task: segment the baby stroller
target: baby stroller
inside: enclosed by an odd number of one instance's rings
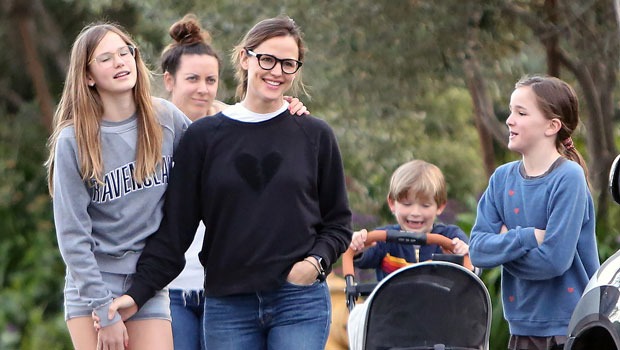
[[[607,350],[615,350],[620,349],[620,252],[617,252],[605,261],[590,280],[584,292],[573,313],[568,329],[568,338],[564,349],[571,350],[584,350],[588,349]],[[620,154],[614,161],[610,171],[609,184],[612,197],[615,202],[620,204],[620,161]]]
[[[491,315],[491,305],[489,293],[481,280],[472,272],[473,268],[468,256],[446,255],[433,256],[433,261],[418,263],[395,271],[378,284],[357,284],[354,277],[353,260],[355,252],[350,249],[343,256],[343,267],[346,283],[347,305],[351,313],[349,319],[348,329],[351,349],[450,350],[488,350]],[[442,235],[411,232],[378,230],[369,232],[366,245],[381,241],[420,245],[429,244],[438,244],[445,251],[449,250],[452,244],[450,239]],[[354,306],[359,295],[367,294],[372,288],[372,292],[364,304]],[[451,262],[434,260],[454,260],[459,257],[464,266]]]

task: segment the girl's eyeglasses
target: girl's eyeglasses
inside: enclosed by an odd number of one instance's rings
[[[127,45],[120,48],[113,53],[111,52],[102,53],[96,57],[88,63],[89,65],[96,61],[99,66],[104,68],[108,68],[112,66],[114,61],[114,56],[118,55],[122,60],[127,61],[130,57],[134,59],[137,48],[130,45]]]

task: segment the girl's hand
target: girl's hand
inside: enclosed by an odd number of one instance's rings
[[[500,234],[504,234],[504,233],[508,232],[508,230],[506,226],[504,225],[502,225],[502,227],[499,233]]]
[[[453,246],[452,250],[453,254],[464,255],[468,254],[468,245],[457,237],[454,237],[452,241]]]
[[[284,100],[285,100],[290,103],[289,104],[289,110],[291,114],[301,116],[310,113],[301,101],[297,98],[289,96],[284,96]]]
[[[97,346],[97,350],[124,350],[129,345],[128,343],[129,339],[127,330],[125,325],[123,321],[120,321],[113,324],[103,328],[99,330],[98,335]]]
[[[111,321],[113,319],[116,312],[118,311],[123,321],[127,320],[137,312],[138,308],[133,298],[128,295],[124,295],[120,297],[115,299],[114,299],[108,310],[108,317]],[[102,329],[101,325],[99,324],[100,320],[93,310],[92,316],[94,323],[94,329],[98,330]]]
[[[312,284],[316,280],[318,276],[318,272],[316,266],[318,266],[318,261],[312,257],[308,257],[307,260],[298,261],[293,267],[289,273],[287,277],[287,281],[293,284],[300,285],[308,285]],[[313,267],[312,264],[316,264]],[[312,260],[313,262],[308,261]]]
[[[535,229],[535,234],[536,240],[538,244],[539,245],[541,245],[543,243],[546,232],[545,230],[537,229]]]

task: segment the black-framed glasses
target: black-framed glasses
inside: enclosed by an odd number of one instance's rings
[[[256,57],[259,65],[262,69],[266,70],[270,70],[274,68],[279,61],[282,71],[287,74],[292,74],[296,73],[301,66],[302,66],[303,62],[293,59],[281,59],[269,54],[258,54],[246,48],[246,51],[248,55]]]
[[[109,67],[113,65],[115,55],[118,55],[121,59],[125,61],[131,57],[135,57],[136,51],[138,49],[131,45],[127,45],[122,47],[121,47],[114,52],[108,52],[100,54],[88,63],[89,65],[96,61],[99,66],[105,67]]]

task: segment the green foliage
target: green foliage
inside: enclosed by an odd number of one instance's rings
[[[42,165],[46,155],[45,144],[47,133],[41,126],[39,112],[34,104],[23,105],[19,115],[12,115],[0,110],[0,176],[3,180],[0,184],[0,264],[0,315],[0,349],[65,349],[71,347],[62,314],[62,293],[64,269],[56,244],[56,238],[53,230],[51,206],[46,186],[46,172]]]
[[[342,151],[350,202],[354,213],[354,229],[370,228],[395,221],[385,203],[390,176],[399,165],[416,157],[440,166],[447,180],[449,203],[444,220],[458,224],[465,232],[469,232],[475,220],[477,200],[487,184],[480,157],[478,134],[473,124],[471,98],[465,84],[462,69],[465,48],[473,28],[472,19],[480,15],[479,45],[476,49],[499,120],[508,116],[507,104],[515,82],[526,73],[545,72],[545,52],[530,27],[511,19],[502,8],[507,1],[448,0],[439,2],[424,0],[346,0],[338,1],[316,0],[214,0],[210,1],[132,0],[40,0],[41,4],[61,34],[53,37],[45,30],[44,19],[36,18],[40,54],[53,97],[60,96],[67,62],[59,53],[68,53],[71,43],[85,24],[101,20],[119,22],[133,35],[150,68],[157,71],[160,51],[170,42],[168,28],[186,13],[194,12],[212,36],[214,46],[222,56],[223,66],[218,98],[229,103],[234,102],[235,83],[229,57],[231,49],[257,20],[288,13],[301,27],[308,50],[303,70],[312,98],[300,96],[314,115],[328,121],[337,135]],[[62,288],[64,269],[57,249],[44,170],[46,130],[42,128],[29,79],[25,79],[20,39],[5,12],[0,12],[0,63],[5,69],[0,81],[0,199],[0,320],[0,349],[64,349],[71,347],[62,314]],[[490,292],[494,308],[490,342],[492,350],[505,348],[509,334],[501,309],[499,268],[483,272],[483,279]],[[613,205],[609,222],[599,224],[598,234],[599,252],[603,260],[613,254],[620,245],[620,207]],[[496,146],[497,165],[515,159],[519,156]],[[575,139],[578,148],[584,150],[585,136],[581,132]],[[161,75],[154,75],[154,85],[161,85]],[[536,2],[521,2],[537,11]],[[60,46],[60,51],[51,50],[50,42]]]

